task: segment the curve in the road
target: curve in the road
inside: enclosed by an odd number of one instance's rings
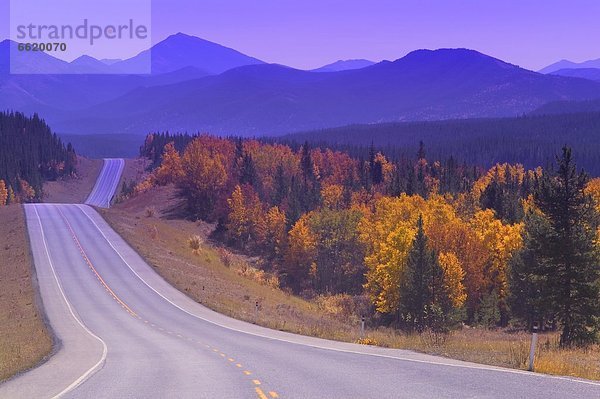
[[[600,383],[481,365],[405,351],[331,341],[267,329],[224,316],[197,303],[167,283],[115,232],[93,208],[85,205],[44,205],[26,205],[27,224],[44,310],[62,346],[45,364],[0,386],[0,398],[63,397],[83,398],[94,397],[119,398],[135,397],[220,398],[387,398],[523,397],[534,398],[563,398],[600,397]],[[107,169],[100,187],[116,187],[117,174]]]
[[[86,204],[103,208],[108,208],[115,194],[126,162],[122,159],[112,159],[108,158],[104,160],[103,166],[92,191],[85,202]]]

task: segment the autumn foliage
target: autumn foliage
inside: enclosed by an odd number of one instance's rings
[[[520,165],[499,164],[486,172],[460,165],[455,160],[428,162],[422,143],[415,160],[390,160],[382,153],[370,148],[364,159],[353,158],[346,153],[330,149],[312,148],[307,144],[298,147],[250,140],[218,138],[206,135],[188,138],[189,143],[178,151],[168,136],[149,137],[148,155],[155,153],[157,143],[164,143],[162,161],[144,184],[149,187],[155,184],[175,184],[186,201],[189,217],[217,222],[216,237],[236,249],[262,257],[264,268],[276,274],[283,287],[306,296],[346,294],[368,297],[375,312],[383,322],[400,323],[407,320],[407,300],[414,297],[415,264],[426,265],[435,283],[436,298],[426,311],[453,315],[454,321],[489,325],[507,325],[511,316],[510,297],[510,266],[514,256],[522,249],[524,232],[523,218],[531,203],[530,195],[542,170],[527,171]],[[600,198],[600,183],[592,180],[588,189],[591,195]],[[417,242],[425,243],[419,255],[414,253]]]

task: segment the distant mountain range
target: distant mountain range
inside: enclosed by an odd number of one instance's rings
[[[335,72],[347,70],[351,70],[364,68],[375,64],[375,62],[364,59],[355,59],[351,60],[339,60],[335,62],[321,67],[311,71],[315,72]]]
[[[529,113],[529,115],[535,116],[536,115],[548,115],[567,114],[590,113],[600,113],[600,99],[593,100],[573,101],[566,101],[568,100],[550,102]]]
[[[32,53],[18,60],[34,69],[51,68],[64,73],[85,70],[103,71],[107,68],[126,72],[152,54],[152,75],[92,75],[9,75],[9,47],[16,44],[7,41],[0,43],[0,108],[40,113],[56,131],[69,134],[145,133],[162,130],[195,132],[206,131],[218,134],[247,135],[270,135],[351,124],[467,118],[516,116],[531,112],[550,102],[600,99],[600,83],[582,79],[536,73],[471,50],[463,49],[417,50],[393,62],[385,61],[370,65],[365,60],[345,61],[327,66],[332,72],[319,73],[266,63],[228,48],[191,36],[177,33],[129,60],[102,61],[83,56],[69,64],[42,53]]]
[[[557,75],[570,77],[574,77],[592,80],[596,81],[600,81],[600,68],[567,68],[565,69],[561,69],[552,73],[553,75]]]
[[[600,59],[589,60],[584,62],[578,63],[563,59],[544,68],[538,71],[539,72],[544,74],[548,74],[556,72],[560,70],[571,69],[575,69],[600,68]]]
[[[151,73],[155,75],[173,72],[184,68],[193,67],[207,75],[221,73],[233,68],[246,65],[263,64],[264,62],[252,57],[247,56],[235,50],[189,35],[179,33],[169,37],[163,41],[131,58],[124,60],[99,60],[90,56],[84,55],[69,63],[58,59],[44,52],[19,53],[19,61],[24,60],[17,65],[20,73],[94,74],[138,74],[142,71],[147,70],[146,65],[151,65]],[[2,42],[0,46],[7,46],[11,43],[7,40]],[[2,57],[3,62],[9,59]]]

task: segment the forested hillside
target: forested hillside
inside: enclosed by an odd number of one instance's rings
[[[528,170],[519,164],[498,164],[488,170],[459,164],[451,158],[445,161],[430,160],[423,145],[411,156],[392,161],[384,153],[370,148],[363,159],[326,148],[313,148],[306,144],[296,148],[280,144],[267,144],[252,140],[226,139],[203,135],[198,137],[149,135],[142,153],[155,161],[159,146],[166,142],[158,168],[134,190],[133,195],[160,185],[175,184],[187,208],[187,217],[218,222],[213,237],[245,253],[260,256],[264,271],[272,274],[280,286],[306,297],[318,297],[369,316],[370,323],[391,325],[410,331],[443,333],[464,322],[471,325],[506,326],[511,322],[526,327],[538,321],[544,329],[562,329],[561,345],[586,345],[596,340],[600,313],[597,227],[600,192],[600,180],[590,180],[585,173],[578,172],[569,148],[564,148],[556,168]],[[179,152],[173,143],[189,143]]]
[[[42,185],[45,180],[51,180],[74,173],[77,161],[75,151],[69,143],[66,147],[60,139],[52,133],[48,125],[36,115],[28,117],[21,113],[5,112],[0,114],[0,205],[13,202],[24,202],[38,200],[42,197]]]
[[[579,165],[587,170],[592,176],[600,176],[600,144],[597,139],[600,132],[600,112],[585,112],[571,114],[526,116],[515,118],[479,119],[422,122],[357,125],[293,134],[277,140],[284,143],[294,143],[298,145],[308,141],[317,145],[327,146],[341,149],[355,155],[359,154],[356,147],[364,147],[373,144],[391,158],[410,157],[419,141],[424,141],[432,159],[445,159],[451,156],[471,164],[489,168],[497,163],[522,163],[526,168],[544,167],[553,162],[561,147],[567,145],[572,148],[577,155]]]

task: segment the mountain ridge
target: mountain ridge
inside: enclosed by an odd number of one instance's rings
[[[295,130],[312,129],[362,123],[514,116],[530,112],[548,102],[560,100],[582,100],[600,97],[600,83],[579,79],[536,73],[470,49],[441,49],[437,50],[416,50],[397,60],[381,62],[366,68],[328,73],[315,73],[273,64],[257,64],[235,68],[220,74],[166,86],[146,87],[91,108],[79,115],[77,120],[64,120],[61,126],[69,132],[82,124],[103,126],[102,133],[113,130],[126,133],[140,134],[158,130],[183,131],[209,131],[216,134],[255,135],[284,134]],[[99,119],[98,115],[111,115],[111,118]]]

